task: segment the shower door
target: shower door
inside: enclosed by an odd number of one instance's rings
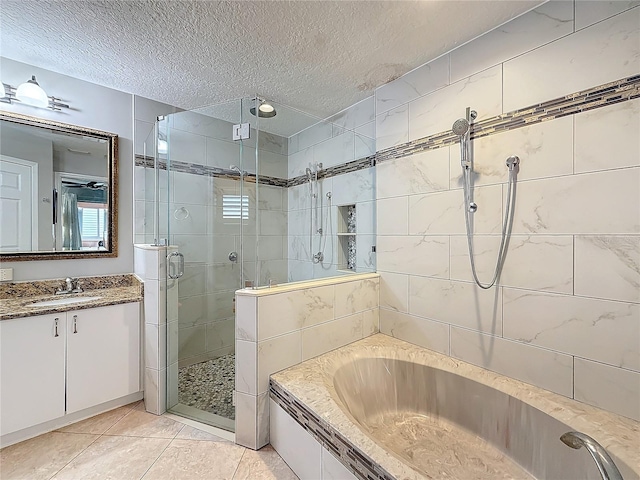
[[[235,384],[235,291],[244,284],[243,264],[245,260],[243,244],[244,231],[251,227],[252,220],[243,157],[252,158],[244,151],[246,140],[233,140],[233,125],[242,123],[241,100],[228,103],[169,115],[159,123],[159,136],[165,139],[167,147],[166,204],[165,218],[169,244],[167,270],[167,313],[168,329],[167,409],[171,412],[230,431],[234,430],[235,411],[233,391]]]

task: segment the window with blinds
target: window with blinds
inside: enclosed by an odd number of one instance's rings
[[[249,219],[249,200],[247,195],[237,195],[223,194],[223,219]]]
[[[84,240],[100,240],[104,238],[106,230],[107,210],[104,208],[78,207],[78,212],[81,234],[81,238]]]

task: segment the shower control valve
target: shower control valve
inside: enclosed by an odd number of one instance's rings
[[[474,202],[470,202],[468,208],[468,209],[470,213],[474,213],[477,211],[478,207],[476,203]]]

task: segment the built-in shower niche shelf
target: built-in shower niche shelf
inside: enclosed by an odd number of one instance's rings
[[[354,272],[356,271],[356,215],[356,204],[338,206],[338,223],[337,227],[338,245],[338,270]]]

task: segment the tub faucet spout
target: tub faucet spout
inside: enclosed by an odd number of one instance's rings
[[[612,459],[606,451],[596,440],[589,436],[579,432],[571,431],[564,434],[560,437],[561,441],[573,449],[578,449],[584,446],[594,459],[603,480],[623,480],[623,477]]]

